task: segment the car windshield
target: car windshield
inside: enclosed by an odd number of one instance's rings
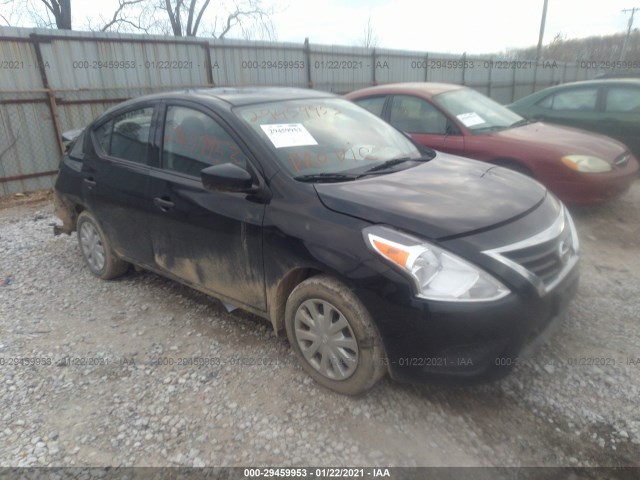
[[[454,116],[468,129],[472,132],[478,133],[502,130],[515,126],[524,122],[522,117],[485,96],[471,89],[459,89],[439,94],[433,97],[434,101],[453,116]]]
[[[336,181],[347,179],[347,175],[356,175],[388,162],[384,167],[400,164],[402,160],[422,159],[422,154],[410,140],[397,130],[364,109],[346,100],[330,98],[326,99],[304,99],[245,106],[235,109],[236,114],[252,127],[276,155],[282,167],[294,177],[307,178],[318,176],[328,180],[332,174]],[[376,171],[387,170],[379,167]]]

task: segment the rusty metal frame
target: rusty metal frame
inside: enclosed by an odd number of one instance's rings
[[[49,109],[52,117],[54,130],[60,155],[64,152],[64,147],[61,136],[62,132],[61,131],[60,120],[54,94],[50,87],[44,64],[39,37],[37,34],[30,34],[29,37],[32,41],[43,86],[47,94]]]
[[[17,181],[32,178],[54,175],[58,173],[58,170],[53,170],[55,171],[39,172],[35,173],[18,175],[9,177],[0,177],[0,183],[4,183],[12,181]]]

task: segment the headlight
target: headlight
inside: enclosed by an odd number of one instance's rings
[[[374,226],[363,229],[365,240],[371,249],[388,261],[404,270],[413,280],[418,296],[427,299],[445,301],[490,301],[502,298],[509,294],[510,290],[499,281],[479,268],[454,254],[425,241],[396,231],[386,227]]]
[[[570,155],[562,157],[561,162],[572,170],[587,173],[602,173],[611,171],[612,169],[611,165],[606,161],[600,158],[587,155]]]

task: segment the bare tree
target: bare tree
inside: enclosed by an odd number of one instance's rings
[[[117,27],[122,24],[128,24],[132,26],[137,29],[140,29],[140,22],[134,22],[124,15],[125,12],[129,6],[136,5],[146,0],[119,0],[119,4],[111,19],[102,26],[100,30],[104,32],[109,30],[113,27]]]
[[[622,44],[624,40],[624,32],[606,36],[596,36],[577,39],[567,39],[565,35],[558,34],[551,43],[543,47],[543,58],[550,61],[577,62],[585,60],[594,61],[608,61],[612,58],[619,58]],[[631,32],[630,47],[626,57],[627,61],[634,62],[640,61],[640,32]],[[522,49],[513,49],[508,52],[511,57],[523,59],[535,59],[536,47],[530,47]]]
[[[0,12],[0,22],[4,21],[9,25],[26,26],[30,24],[45,28],[72,29],[72,9],[71,0],[0,0],[0,9],[7,12]],[[118,4],[112,16],[103,16],[100,12],[87,18],[82,28],[94,31],[141,31],[147,33],[160,30],[153,0],[118,0]]]
[[[26,26],[30,24],[45,28],[54,28],[66,30],[72,30],[71,4],[69,0],[23,0],[19,1],[9,0],[0,2],[0,5],[10,5],[11,9],[8,18],[12,20],[15,26]]]
[[[91,31],[142,32],[149,34],[158,30],[158,21],[155,15],[155,9],[152,3],[147,0],[118,0],[118,6],[111,17],[106,18],[102,15],[98,13],[99,23],[95,24],[95,18],[88,17],[85,24],[86,28]]]
[[[168,15],[170,23],[174,36],[196,36],[202,17],[211,0],[206,0],[198,6],[198,0],[164,0],[164,9]]]
[[[222,20],[222,30],[216,35],[217,28],[214,29],[213,36],[217,38],[224,38],[234,28],[239,28],[243,38],[248,39],[256,36],[262,39],[275,40],[275,30],[271,18],[274,12],[273,8],[268,9],[262,6],[261,0],[249,0],[243,3],[235,3],[235,8],[227,13],[226,20]],[[217,15],[215,25],[217,27],[219,19]]]
[[[374,48],[378,45],[379,39],[375,33],[372,23],[371,15],[369,15],[366,26],[365,26],[362,37],[360,43],[363,47],[368,48]]]
[[[0,1],[0,7],[11,6],[8,13],[0,13],[0,19],[5,22],[9,26],[11,26],[11,19],[10,21],[13,11],[13,0],[4,0]]]
[[[561,32],[558,32],[554,37],[551,43],[545,46],[544,49],[545,51],[544,58],[555,59],[560,55],[561,55],[564,48],[564,41],[566,40],[567,36]]]
[[[261,0],[236,0],[232,8],[225,11],[222,1],[211,29],[211,35],[217,38],[224,38],[231,30],[239,28],[243,36],[250,35],[253,31],[257,30],[259,34],[270,38],[275,34],[270,18],[274,10],[264,7]],[[167,14],[172,31],[175,36],[196,36],[202,24],[203,15],[209,6],[211,0],[160,0],[159,8]]]
[[[218,0],[214,10],[211,6],[211,0],[118,0],[118,4],[112,15],[97,13],[85,19],[82,28],[94,31],[116,31],[157,33],[165,35],[183,36],[210,35],[216,38],[224,38],[234,32],[243,38],[275,39],[275,31],[271,18],[275,11],[275,7],[265,7],[262,0]],[[10,25],[34,24],[39,27],[50,28],[71,29],[71,0],[0,0],[0,22]],[[208,13],[210,18],[205,25]]]
[[[56,28],[64,30],[72,30],[71,11],[71,0],[39,0],[44,4],[47,9],[53,16],[55,20]]]

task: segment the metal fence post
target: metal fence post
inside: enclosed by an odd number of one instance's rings
[[[311,75],[311,65],[310,48],[309,39],[310,38],[306,37],[304,42],[303,49],[305,57],[307,68],[307,82],[308,88],[313,88],[313,83]]]
[[[40,46],[40,42],[37,34],[30,34],[29,36],[32,42],[35,52],[39,70],[44,89],[47,91],[48,105],[52,117],[54,132],[57,140],[57,144],[60,156],[64,151],[64,146],[62,140],[62,134],[60,124],[60,120],[54,93],[50,88]]]
[[[428,51],[425,55],[424,66],[425,70],[425,74],[424,78],[425,82],[428,82],[429,81],[428,74],[429,70],[428,66],[429,62],[429,55]]]
[[[493,57],[490,57],[489,63],[488,82],[488,96],[491,97],[492,91],[492,73],[493,61]]]
[[[376,74],[376,51],[375,46],[372,50],[372,77],[372,85],[375,86],[377,85]]]
[[[208,84],[215,87],[215,83],[213,79],[212,66],[213,64],[211,60],[211,46],[208,40],[203,44],[205,51],[205,60],[206,76]]]
[[[465,85],[465,81],[466,65],[466,52],[463,52],[462,59],[463,64],[462,67],[462,82],[461,80],[462,85]]]

